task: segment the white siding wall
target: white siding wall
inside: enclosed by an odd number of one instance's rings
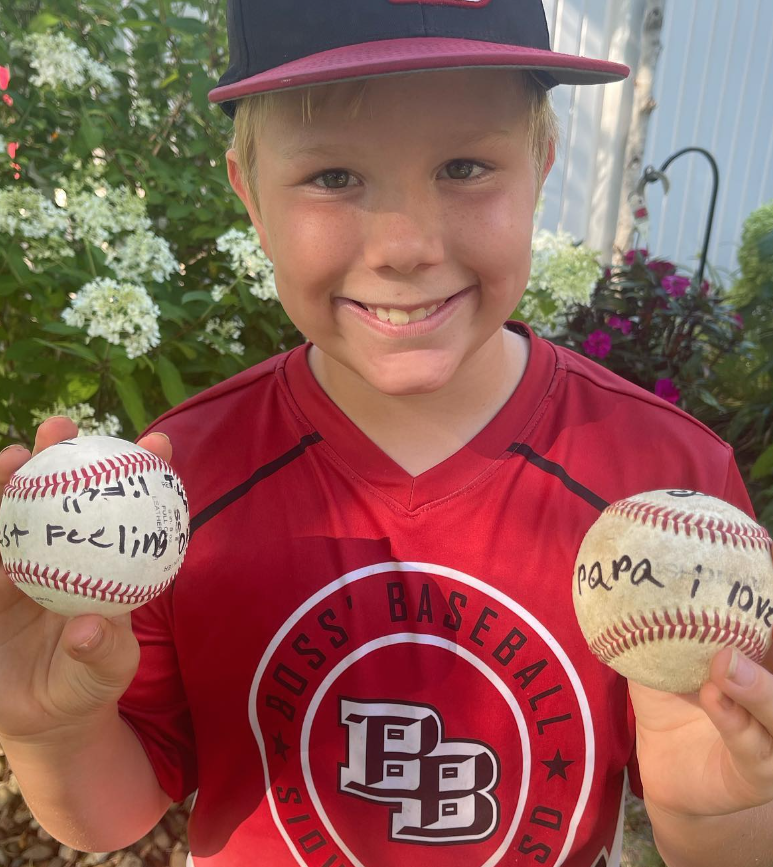
[[[736,252],[744,220],[752,209],[773,198],[773,2],[769,0],[667,0],[663,34],[664,49],[654,80],[654,95],[659,104],[652,118],[644,160],[659,167],[668,156],[686,146],[700,146],[711,152],[718,164],[720,176],[719,191],[708,261],[719,268],[737,268]],[[672,189],[665,198],[657,185],[649,186],[648,202],[652,219],[651,248],[691,267],[698,261],[711,195],[711,170],[708,162],[700,153],[679,157],[667,170]]]
[[[752,209],[773,198],[773,2],[769,0],[666,0],[661,52],[654,83],[654,97],[658,104],[651,118],[644,162],[659,167],[668,156],[685,146],[702,146],[714,154],[720,170],[720,188],[708,262],[721,269],[734,269],[742,222]],[[552,97],[563,126],[563,148],[545,187],[540,227],[565,230],[610,255],[616,225],[625,146],[633,93],[633,73],[627,82],[614,85],[554,88]],[[554,50],[612,59],[636,68],[644,0],[544,0]],[[697,266],[711,191],[711,174],[708,162],[699,154],[681,156],[667,171],[672,190],[664,198],[659,185],[649,185],[647,194],[651,220],[650,249],[690,267]]]

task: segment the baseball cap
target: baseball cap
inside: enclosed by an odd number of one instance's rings
[[[237,100],[251,95],[384,75],[455,68],[518,68],[530,71],[547,90],[559,84],[602,84],[626,79],[630,68],[616,62],[552,52],[542,0],[227,0],[227,18],[230,65],[208,97],[233,118]]]

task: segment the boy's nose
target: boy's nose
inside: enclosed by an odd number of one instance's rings
[[[365,263],[373,270],[391,268],[402,274],[409,274],[418,267],[441,264],[445,257],[445,249],[442,212],[435,205],[406,197],[398,205],[394,203],[376,207],[363,213],[363,218],[366,222],[364,237],[365,243]]]

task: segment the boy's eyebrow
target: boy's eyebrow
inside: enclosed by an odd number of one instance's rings
[[[483,143],[487,141],[499,141],[512,139],[513,130],[507,129],[492,130],[481,133],[477,128],[473,130],[460,131],[455,135],[449,136],[443,143],[443,147],[463,147]],[[345,150],[357,150],[356,146],[350,144],[332,143],[328,145],[309,145],[289,146],[281,149],[281,156],[288,161],[304,156],[330,156]]]

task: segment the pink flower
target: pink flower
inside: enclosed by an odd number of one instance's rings
[[[631,320],[614,315],[609,317],[608,321],[608,325],[613,328],[622,332],[622,334],[627,335],[632,331],[632,324]]]
[[[7,152],[11,159],[15,159],[18,147],[18,142],[9,142],[7,145]]]
[[[669,275],[662,278],[661,284],[668,294],[673,297],[679,297],[684,296],[687,289],[691,283],[691,279],[687,277]]]
[[[662,378],[657,380],[654,391],[657,396],[673,404],[678,402],[681,395],[680,391],[670,378]]]
[[[583,344],[583,348],[586,354],[590,356],[594,356],[603,359],[610,352],[612,343],[610,335],[601,330],[597,330],[588,335]]]
[[[736,323],[738,328],[743,329],[744,327],[744,322],[742,316],[737,313],[731,317]]]
[[[637,253],[641,255],[645,260],[648,255],[648,249],[643,248],[636,250],[632,249],[625,253],[624,258],[625,264],[629,265],[633,264],[636,259]]]
[[[7,90],[10,78],[10,72],[9,68],[4,66],[0,66],[0,90]]]
[[[9,106],[13,106],[13,99],[10,95],[6,93],[7,94],[3,94],[2,100]]]
[[[662,278],[668,275],[673,275],[676,271],[676,266],[671,262],[664,260],[652,260],[647,264],[647,268]]]

